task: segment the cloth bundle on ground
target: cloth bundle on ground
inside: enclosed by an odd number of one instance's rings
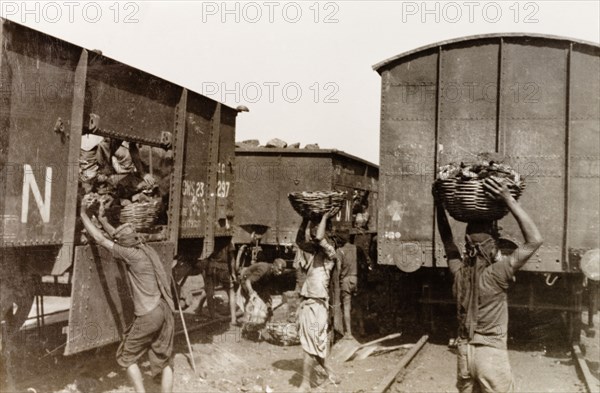
[[[266,303],[255,293],[249,296],[250,297],[246,300],[241,291],[241,287],[239,287],[236,296],[236,304],[244,313],[243,320],[242,322],[247,330],[257,330],[263,327],[266,323],[269,316],[269,309]]]

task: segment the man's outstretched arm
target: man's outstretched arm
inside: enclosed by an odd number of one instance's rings
[[[451,228],[444,208],[435,191],[435,188],[432,189],[436,211],[436,219],[439,233],[443,243],[446,256],[450,270],[455,273],[462,264],[462,257],[459,249],[454,240]]]
[[[114,237],[115,229],[108,221],[105,215],[105,206],[103,201],[100,202],[98,217],[97,215],[97,218],[99,222],[100,222],[104,229],[108,234],[111,238]]]
[[[255,290],[253,289],[252,284],[250,280],[251,279],[246,278],[243,283],[246,290],[249,295],[251,295],[255,294]]]
[[[80,216],[83,223],[89,235],[91,235],[94,240],[100,245],[112,251],[114,244],[112,241],[106,238],[102,233],[92,222],[87,213],[87,210],[84,202],[81,206]]]
[[[306,236],[306,232],[308,225],[309,220],[305,217],[304,216],[301,224],[297,232],[296,239],[296,244],[300,245],[308,241],[308,240]]]
[[[140,156],[139,149],[136,143],[131,142],[129,146],[129,150],[132,161],[133,164],[144,180],[149,186],[154,186],[156,183],[156,179],[150,174],[145,172],[143,163]]]
[[[500,182],[494,178],[489,178],[484,181],[484,186],[487,192],[495,198],[504,201],[516,220],[521,230],[524,237],[525,243],[522,247],[520,247],[512,254],[510,262],[514,272],[519,270],[536,251],[540,248],[543,243],[543,239],[537,227],[531,218],[516,200],[512,196],[507,186],[506,182]]]
[[[319,242],[319,246],[323,249],[328,258],[332,260],[337,264],[339,263],[337,254],[334,246],[329,243],[325,238],[327,224],[328,220],[335,216],[339,210],[339,208],[333,208],[327,212],[323,215],[321,220],[318,226],[315,238]]]
[[[330,209],[330,210],[323,214],[322,218],[317,228],[315,239],[319,241],[323,240],[325,238],[327,222],[338,213],[340,209],[336,207]]]

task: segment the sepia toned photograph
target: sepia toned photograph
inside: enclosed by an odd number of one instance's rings
[[[477,1],[307,0],[287,1],[115,0],[77,1],[0,0],[0,393],[253,393],[330,392],[334,393],[551,392],[600,393],[600,2],[593,0],[485,0]]]

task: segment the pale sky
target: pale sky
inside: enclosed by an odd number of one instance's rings
[[[427,1],[282,1],[203,1],[109,1],[81,2],[75,1],[29,2],[0,0],[0,15],[7,18],[89,49],[100,49],[105,55],[201,93],[232,106],[246,105],[251,112],[238,115],[237,140],[258,139],[263,143],[276,136],[288,142],[317,143],[322,147],[339,149],[377,163],[379,159],[380,76],[370,67],[382,60],[417,47],[461,36],[503,32],[526,32],[556,35],[596,42],[600,41],[600,1]]]

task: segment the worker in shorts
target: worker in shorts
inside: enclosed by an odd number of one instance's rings
[[[215,319],[215,300],[214,296],[216,287],[220,284],[227,292],[229,304],[230,324],[235,326],[236,322],[235,282],[235,248],[232,242],[230,241],[223,246],[215,250],[208,258],[201,260],[196,263],[196,269],[201,271],[203,277],[205,293],[205,298],[201,299],[198,312],[201,313],[205,300],[207,302],[210,317]]]
[[[344,334],[344,338],[352,338],[351,319],[351,315],[352,299],[355,298],[358,292],[358,286],[357,275],[358,271],[357,262],[357,248],[355,244],[350,243],[350,235],[348,230],[340,230],[336,232],[336,236],[339,240],[340,246],[337,250],[337,255],[340,262],[340,280],[341,300],[343,311]]]
[[[513,378],[507,352],[508,320],[507,290],[515,274],[540,247],[543,241],[540,232],[529,216],[512,196],[506,182],[488,178],[484,180],[484,189],[491,197],[500,201],[506,205],[516,220],[524,236],[525,243],[506,256],[499,248],[499,235],[495,223],[486,221],[468,222],[466,230],[466,254],[462,256],[454,240],[445,211],[434,190],[434,198],[436,198],[438,227],[444,246],[449,268],[454,278],[453,292],[457,302],[457,313],[459,325],[457,344],[458,351],[457,364],[457,387],[460,392],[514,392]]]
[[[304,355],[302,380],[299,391],[309,391],[311,378],[314,370],[318,364],[324,369],[329,380],[335,384],[339,384],[340,380],[326,362],[328,351],[329,288],[332,272],[337,262],[337,256],[333,244],[325,238],[328,220],[336,214],[339,209],[335,208],[324,214],[317,228],[316,235],[312,236],[308,219],[304,218],[297,235],[296,242],[300,250],[299,263],[301,268],[306,272],[306,277],[301,290],[301,303],[298,310],[298,332]]]
[[[117,351],[117,363],[127,369],[127,374],[136,392],[145,392],[142,374],[136,362],[147,352],[152,375],[156,376],[161,373],[161,392],[172,392],[173,384],[173,373],[174,307],[171,291],[171,279],[157,253],[152,248],[145,244],[130,224],[124,224],[115,229],[104,216],[105,205],[101,202],[97,219],[114,241],[105,237],[93,223],[87,213],[87,202],[84,198],[81,204],[80,216],[89,235],[101,246],[112,252],[115,257],[126,264],[127,274],[132,291],[135,317],[132,323],[128,328]]]

